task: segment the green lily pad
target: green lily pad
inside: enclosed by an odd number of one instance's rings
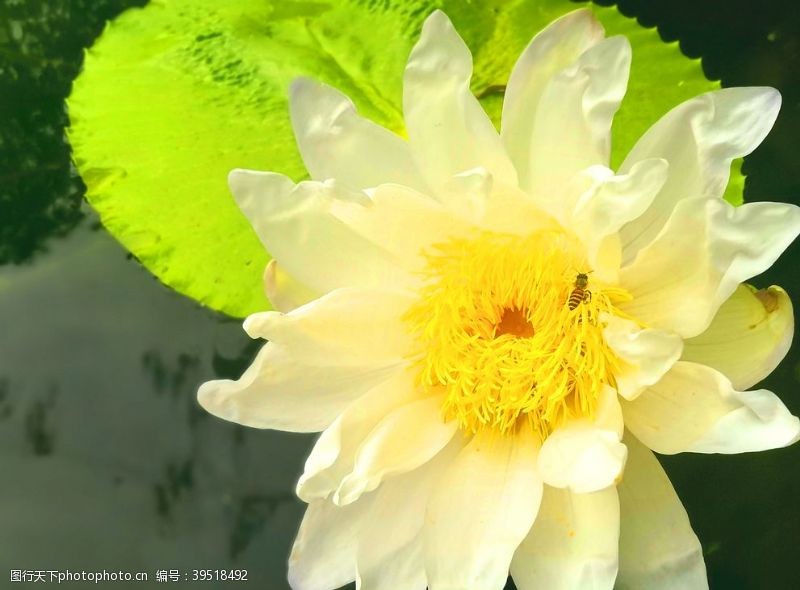
[[[405,61],[426,17],[434,8],[444,8],[476,56],[473,89],[497,123],[504,85],[514,61],[531,37],[551,20],[579,6],[565,0],[495,0],[491,2],[409,0],[366,3],[359,0],[328,2],[288,2],[284,0],[155,0],[145,8],[128,11],[111,23],[89,53],[68,103],[72,123],[69,132],[76,164],[87,186],[87,196],[109,231],[164,283],[214,309],[239,317],[268,308],[260,278],[269,257],[228,193],[226,173],[236,167],[278,171],[298,180],[307,177],[291,132],[287,106],[287,88],[292,79],[303,74],[331,84],[351,96],[362,114],[401,133],[401,82]],[[704,77],[698,61],[683,57],[676,44],[663,43],[655,30],[646,29],[611,8],[593,8],[610,33],[627,35],[633,44],[634,59],[628,95],[614,125],[613,158],[617,164],[639,136],[669,108],[695,95],[719,87]],[[741,176],[735,173],[733,200],[741,201]]]

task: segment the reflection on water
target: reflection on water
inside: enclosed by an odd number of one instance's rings
[[[58,389],[56,385],[51,385],[46,395],[32,401],[25,417],[25,428],[26,438],[34,454],[40,456],[48,455],[52,452],[55,439],[55,427],[52,416],[56,400]]]
[[[80,207],[84,186],[70,162],[69,147],[64,138],[67,114],[63,103],[80,68],[83,52],[101,32],[106,21],[128,7],[145,5],[147,0],[59,0],[19,1],[7,0],[0,3],[0,149],[0,263],[24,263],[43,250],[48,237],[65,235],[84,217]]]
[[[191,379],[196,376],[199,363],[199,358],[185,353],[179,353],[173,365],[168,364],[157,350],[149,350],[142,355],[142,365],[145,371],[151,374],[153,390],[157,395],[167,394],[173,397],[179,396],[184,389],[188,379]]]
[[[8,380],[3,377],[0,381],[0,421],[3,421],[9,418],[13,412],[13,408],[9,400],[9,387]]]
[[[263,342],[258,340],[247,340],[239,352],[233,356],[227,356],[223,353],[219,351],[215,351],[212,361],[212,365],[216,375],[222,378],[237,379],[249,365]]]
[[[247,429],[211,417],[196,404],[196,386],[207,379],[238,377],[261,345],[246,337],[239,322],[212,313],[162,287],[100,228],[93,213],[80,205],[83,185],[73,172],[62,136],[65,119],[62,102],[79,67],[81,52],[101,30],[104,19],[144,0],[10,0],[0,3],[0,469],[0,577],[10,569],[121,569],[155,574],[155,569],[247,568],[250,583],[206,584],[206,588],[286,588],[286,557],[304,509],[292,492],[313,437]],[[796,588],[800,522],[798,506],[800,445],[789,449],[738,457],[679,456],[662,458],[704,544],[713,589]],[[792,6],[768,1],[754,15],[744,0],[731,0],[721,12],[697,3],[670,10],[667,3],[623,0],[625,12],[642,16],[646,24],[662,23],[669,39],[681,38],[690,54],[706,56],[706,70],[730,84],[773,84],[784,94],[784,111],[766,145],[746,161],[749,199],[797,200],[800,190],[796,145],[800,116],[800,37],[790,29]],[[763,385],[778,392],[795,414],[800,413],[798,347]],[[800,298],[800,245],[796,244],[757,285],[782,284],[798,302]],[[180,581],[169,587],[197,587]]]
[[[237,502],[236,514],[230,536],[229,555],[233,560],[246,549],[263,528],[268,520],[278,509],[282,503],[294,501],[294,495],[290,492],[271,494],[256,494],[239,498]]]
[[[196,385],[215,376],[236,374],[252,360],[254,345],[241,329],[240,323],[212,313],[162,287],[103,232],[92,231],[86,221],[29,266],[0,266],[0,308],[3,314],[0,348],[3,366],[0,382],[0,462],[4,470],[4,483],[0,488],[0,572],[13,568],[119,568],[154,572],[156,568],[243,568],[251,571],[252,587],[285,588],[285,560],[303,509],[291,492],[311,442],[310,437],[244,429],[209,416],[196,404]]]
[[[170,519],[173,504],[178,502],[182,493],[191,489],[194,481],[193,474],[194,464],[192,458],[188,458],[179,463],[168,463],[166,467],[166,471],[161,482],[155,485],[156,509],[159,516],[166,520]]]

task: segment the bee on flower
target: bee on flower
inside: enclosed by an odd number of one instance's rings
[[[571,310],[576,309],[580,303],[591,301],[591,292],[588,288],[588,273],[578,273],[576,276],[573,290],[570,294],[567,304]]]
[[[777,116],[781,96],[771,88],[727,88],[679,104],[644,134],[616,172],[609,168],[611,122],[626,88],[632,49],[625,37],[608,37],[589,10],[578,10],[558,19],[535,37],[517,61],[507,85],[499,133],[470,91],[472,56],[445,14],[430,15],[405,69],[403,103],[407,140],[359,116],[351,102],[332,87],[301,78],[291,88],[291,119],[301,154],[313,180],[297,183],[277,173],[234,170],[230,190],[273,258],[265,273],[265,288],[276,310],[252,315],[243,324],[250,337],[268,340],[241,379],[204,383],[198,400],[210,413],[248,426],[321,434],[306,463],[296,494],[309,504],[289,561],[289,581],[295,590],[332,590],[355,580],[362,590],[502,590],[510,573],[519,589],[707,589],[702,550],[678,498],[652,452],[740,453],[787,446],[800,437],[800,423],[771,391],[747,390],[771,372],[787,352],[793,331],[792,303],[779,287],[757,291],[743,282],[767,269],[800,232],[800,209],[784,203],[751,203],[735,208],[722,199],[732,160],[750,153],[765,137]]]

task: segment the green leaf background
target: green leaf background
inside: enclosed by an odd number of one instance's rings
[[[278,0],[155,0],[145,8],[131,10],[109,24],[98,43],[87,53],[83,72],[75,82],[68,104],[71,121],[69,135],[75,161],[87,187],[87,196],[109,231],[164,283],[214,309],[239,317],[270,307],[263,293],[261,276],[269,257],[228,193],[226,173],[236,167],[278,171],[298,181],[307,177],[290,129],[286,92],[291,79],[304,74],[337,87],[353,99],[361,114],[402,133],[401,82],[405,61],[427,15],[437,7],[446,11],[474,54],[475,70],[472,87],[497,125],[502,103],[502,88],[516,59],[531,37],[551,20],[580,6],[565,0],[497,0],[485,2],[408,0],[347,0],[334,2],[289,2]],[[631,40],[634,55],[629,90],[613,126],[613,164],[618,164],[638,137],[667,110],[690,97],[720,87],[704,77],[699,62],[682,56],[676,44],[663,43],[655,30],[641,27],[612,8],[593,8],[610,35],[623,34]],[[740,204],[743,178],[736,163],[726,198]]]

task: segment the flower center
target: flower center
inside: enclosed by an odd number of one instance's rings
[[[600,313],[618,313],[613,304],[627,297],[624,291],[594,282],[576,241],[565,233],[548,231],[524,237],[487,233],[470,240],[455,240],[438,246],[428,255],[427,282],[418,301],[405,316],[417,337],[419,357],[419,382],[426,390],[443,392],[443,412],[445,420],[457,419],[462,429],[474,433],[488,428],[505,434],[527,425],[543,439],[569,417],[593,417],[603,383],[611,383],[614,357],[603,341]]]

